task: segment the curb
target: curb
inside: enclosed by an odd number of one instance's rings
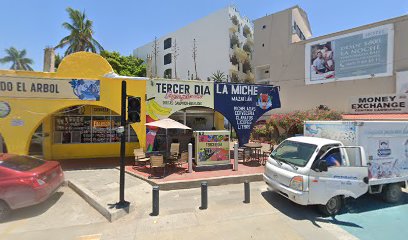
[[[128,214],[134,210],[134,205],[129,205],[129,207],[121,209],[111,208],[105,204],[103,202],[100,198],[95,195],[88,189],[83,186],[77,182],[73,180],[68,180],[67,185],[86,201],[89,204],[101,214],[109,221],[112,222]]]
[[[263,174],[261,173],[255,174],[251,174],[235,176],[227,176],[208,178],[189,180],[178,181],[162,182],[156,182],[150,179],[145,178],[128,171],[124,171],[128,174],[132,176],[140,179],[148,183],[153,186],[159,186],[161,190],[166,190],[164,191],[183,189],[199,188],[202,181],[206,181],[209,186],[214,186],[243,183],[246,179],[251,182],[263,181]]]

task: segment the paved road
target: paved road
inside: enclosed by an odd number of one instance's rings
[[[160,192],[160,215],[156,217],[149,216],[151,209],[151,204],[139,204],[134,212],[114,222],[110,223],[92,208],[69,188],[64,187],[48,201],[38,206],[17,211],[10,221],[0,225],[0,239],[100,239],[104,240],[121,239],[235,239],[308,239],[312,240],[321,239],[354,239],[350,234],[331,223],[331,220],[319,217],[314,208],[304,207],[294,204],[274,193],[265,192],[265,185],[261,182],[251,184],[251,204],[243,204],[243,184],[209,187],[209,208],[205,210],[199,210],[200,200],[200,189],[195,189]]]
[[[339,222],[334,222],[350,233],[363,240],[380,240],[384,239],[403,240],[408,239],[408,230],[407,226],[408,220],[408,193],[404,193],[403,199],[398,204],[389,204],[382,201],[379,197],[380,196],[366,195],[359,199],[348,201],[348,202],[344,212],[334,218]]]

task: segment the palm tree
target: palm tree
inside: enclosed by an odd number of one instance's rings
[[[71,23],[65,22],[61,25],[70,32],[70,35],[63,38],[60,42],[55,48],[62,48],[68,46],[65,52],[65,56],[75,52],[82,51],[90,51],[96,53],[98,49],[100,51],[104,50],[102,46],[93,38],[93,21],[86,18],[85,12],[81,12],[73,9],[69,7],[66,9],[69,15]]]
[[[216,71],[216,72],[212,74],[211,78],[216,82],[222,82],[226,80],[226,76],[225,76],[224,72],[222,72],[219,70]]]
[[[24,49],[20,51],[13,47],[8,48],[10,49],[5,49],[6,54],[8,55],[0,59],[0,63],[7,63],[11,62],[12,66],[9,68],[15,70],[20,70],[33,71],[32,66],[31,68],[30,64],[33,64],[33,60],[29,58],[26,58],[26,50]]]

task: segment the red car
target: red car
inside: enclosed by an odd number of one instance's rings
[[[64,175],[59,163],[54,161],[46,161],[30,156],[20,155],[4,154],[0,153],[0,221],[6,219],[12,210],[41,203],[53,194],[64,182]]]

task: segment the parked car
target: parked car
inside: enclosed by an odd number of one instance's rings
[[[64,182],[64,175],[59,163],[55,161],[47,161],[34,157],[22,155],[17,155],[0,153],[0,222],[8,217],[12,210],[37,204],[42,202],[49,198]]]

